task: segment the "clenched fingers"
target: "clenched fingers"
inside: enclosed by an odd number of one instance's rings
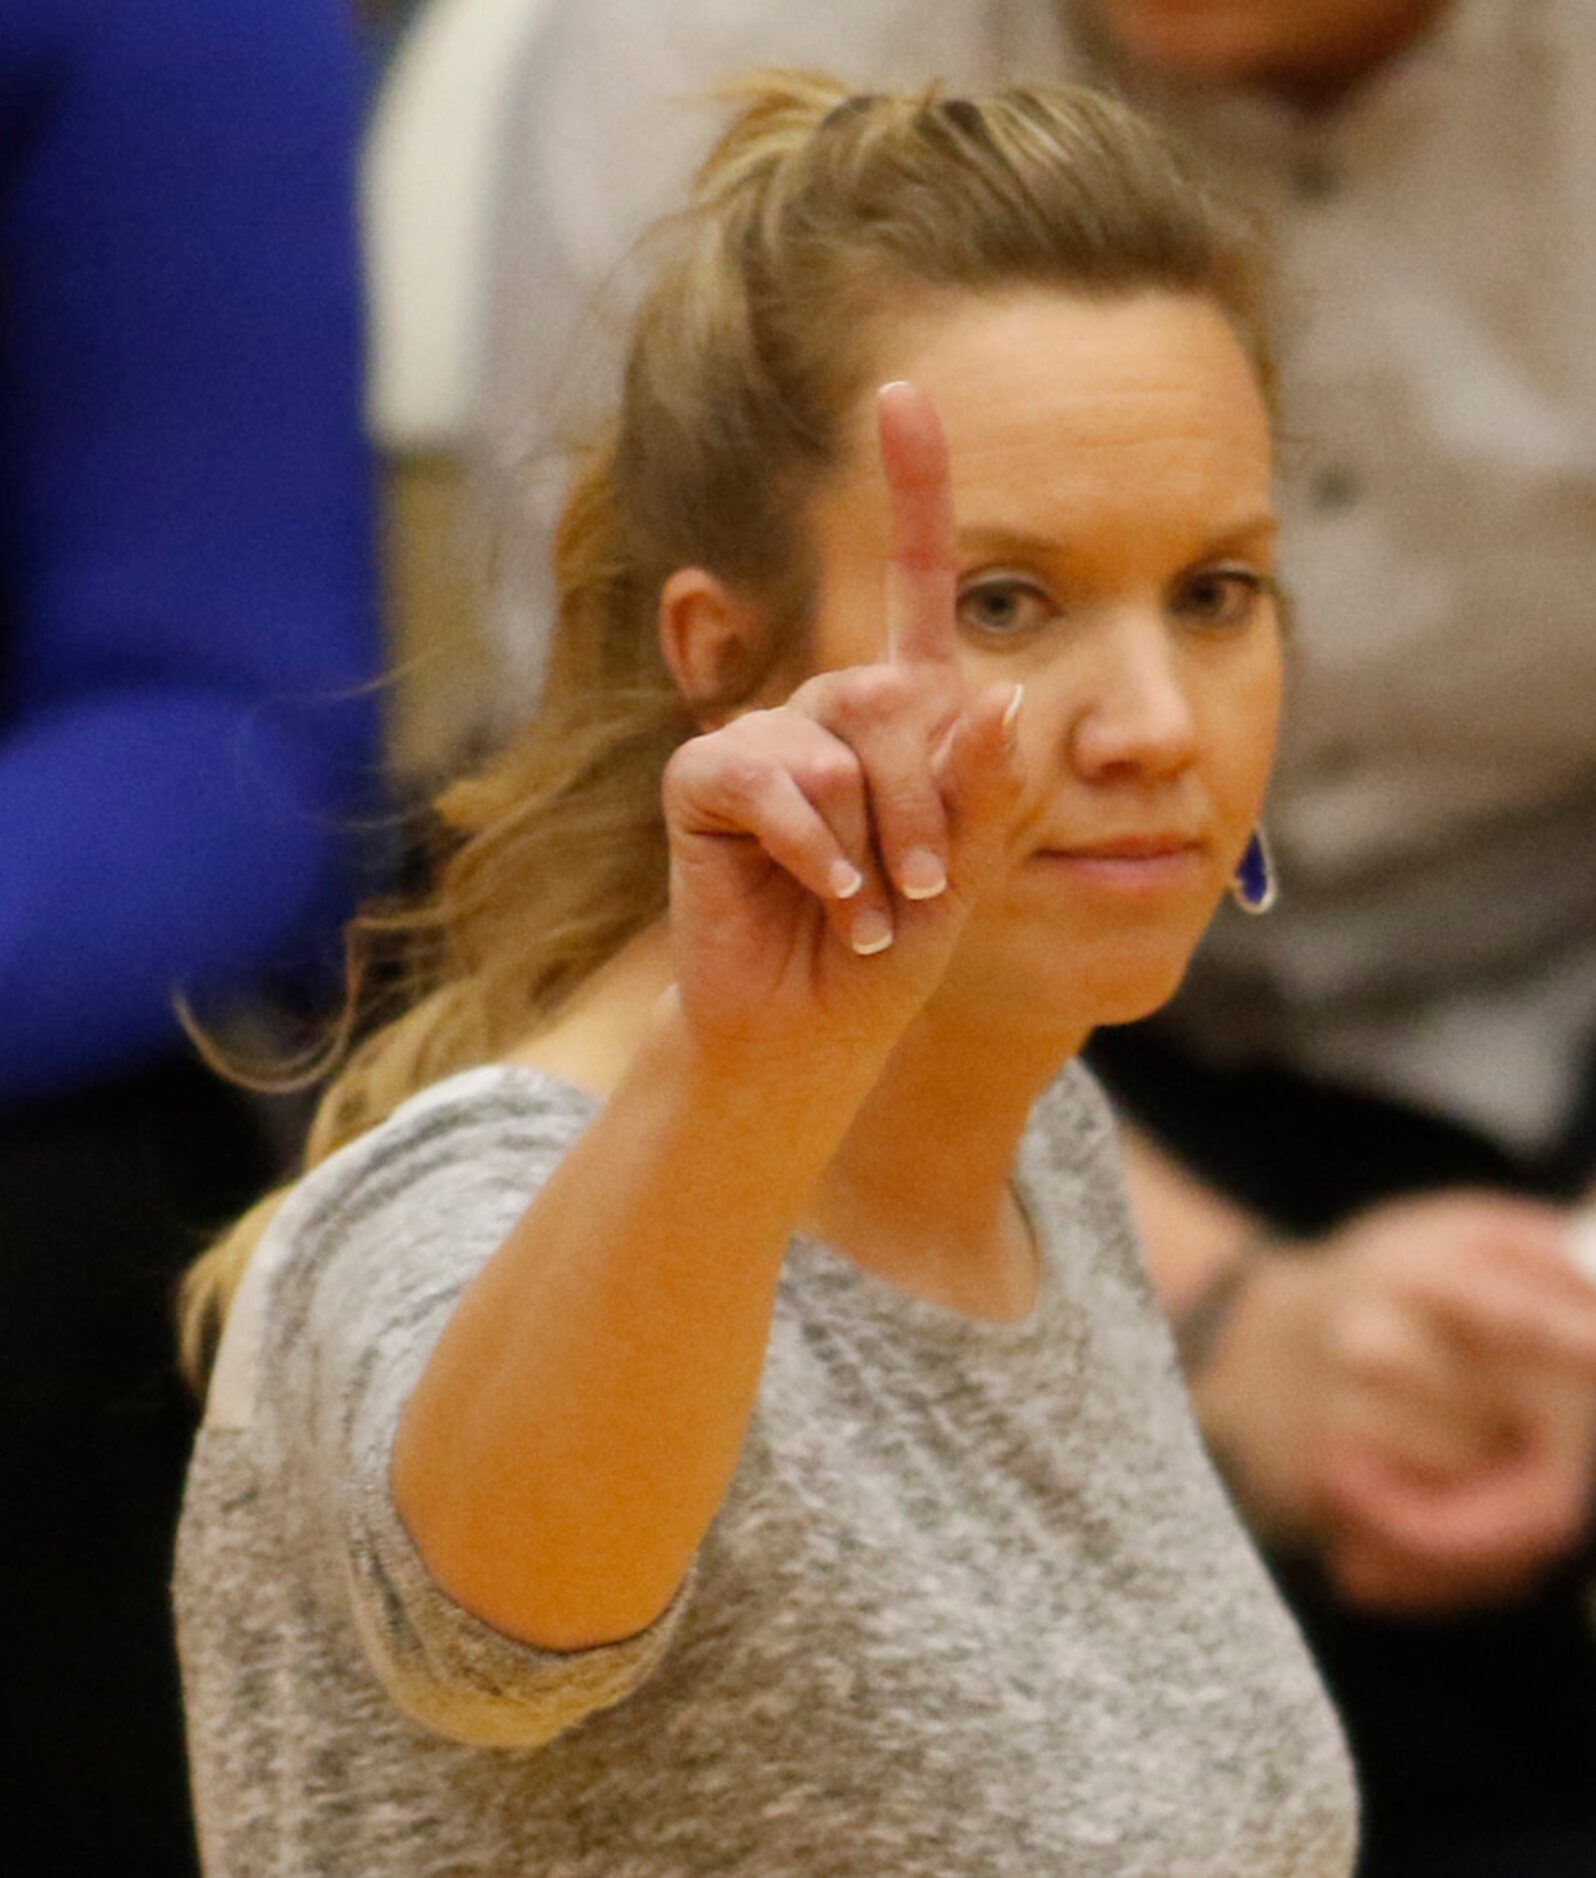
[[[1512,1581],[1565,1555],[1579,1540],[1588,1506],[1589,1479],[1540,1443],[1531,1443],[1492,1466],[1446,1481],[1422,1478],[1365,1450],[1349,1450],[1339,1457],[1335,1471],[1335,1497],[1339,1513],[1350,1520],[1367,1544],[1427,1565],[1440,1577],[1483,1576]]]
[[[1438,1268],[1421,1284],[1422,1295],[1436,1319],[1494,1356],[1555,1364],[1596,1377],[1596,1288],[1557,1256],[1523,1252],[1511,1253],[1495,1246],[1462,1252],[1449,1272]]]
[[[950,834],[947,808],[933,767],[936,750],[965,706],[962,684],[938,683],[887,663],[825,675],[803,686],[792,702],[849,750],[866,784],[870,836],[886,880],[904,899],[932,899],[947,886]]]
[[[819,901],[837,938],[863,955],[883,949],[891,937],[890,896],[877,865],[871,837],[867,782],[860,762],[846,744],[808,716],[785,710],[749,713],[721,731],[682,746],[667,769],[667,788],[678,833],[686,838],[745,838]]]

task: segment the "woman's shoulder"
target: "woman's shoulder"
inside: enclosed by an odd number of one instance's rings
[[[504,1064],[478,1067],[449,1077],[406,1100],[379,1124],[334,1153],[291,1188],[261,1237],[231,1305],[208,1394],[206,1420],[209,1427],[244,1426],[253,1416],[263,1349],[270,1324],[299,1323],[328,1278],[354,1302],[426,1272],[443,1283],[446,1267],[467,1269],[495,1245],[593,1116],[596,1098],[536,1067]]]
[[[273,1236],[302,1236],[332,1216],[344,1221],[390,1201],[397,1191],[437,1174],[459,1179],[472,1172],[482,1182],[507,1163],[519,1170],[549,1151],[562,1154],[590,1120],[599,1103],[592,1095],[537,1066],[496,1062],[454,1074],[408,1098],[378,1125],[355,1139],[306,1175],[290,1194],[272,1228]]]
[[[377,1128],[350,1145],[392,1147],[397,1140],[422,1132],[429,1133],[456,1128],[520,1127],[530,1120],[546,1121],[558,1127],[568,1124],[583,1126],[598,1106],[595,1096],[545,1066],[519,1058],[486,1064],[456,1072],[422,1089],[399,1104]]]

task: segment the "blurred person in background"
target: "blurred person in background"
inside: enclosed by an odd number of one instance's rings
[[[1589,1528],[1596,1393],[1564,1329],[1586,1287],[1568,1261],[1569,1219],[1596,1177],[1596,631],[1596,355],[1587,332],[1596,279],[1596,8],[1577,0],[819,0],[799,10],[744,0],[550,0],[528,38],[505,157],[499,246],[483,386],[483,458],[496,501],[536,512],[587,407],[630,295],[629,244],[703,153],[708,127],[689,102],[723,73],[760,61],[831,66],[867,83],[1095,77],[1160,115],[1275,224],[1285,278],[1283,562],[1298,618],[1297,670],[1269,823],[1284,892],[1268,920],[1218,922],[1172,1012],[1150,1027],[1100,1032],[1094,1060],[1130,1117],[1137,1207],[1207,1429],[1343,1704],[1366,1788],[1369,1878],[1570,1878],[1596,1871],[1596,1677]],[[548,612],[542,546],[532,547],[498,618],[506,662],[534,687]]]
[[[271,7],[193,0],[33,0],[0,10],[0,987],[0,1364],[6,1519],[7,1872],[173,1876],[193,1866],[167,1587],[178,1493],[193,1424],[171,1361],[171,1283],[204,1232],[258,1188],[274,1161],[251,1109],[194,1064],[173,1008],[180,992],[208,1019],[323,972],[353,884],[346,834],[378,765],[373,684],[379,665],[358,390],[358,291],[350,196],[357,85],[351,26],[338,0],[284,0]]]

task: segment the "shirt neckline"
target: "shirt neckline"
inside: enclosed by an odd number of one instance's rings
[[[790,1238],[788,1256],[831,1274],[829,1282],[848,1286],[879,1316],[897,1317],[907,1329],[994,1344],[1020,1343],[1034,1336],[1046,1315],[1054,1289],[1055,1248],[1034,1175],[1036,1108],[1023,1133],[1012,1180],[1016,1198],[1030,1227],[1036,1251],[1037,1285],[1031,1309],[1023,1318],[1011,1320],[972,1316],[919,1295],[859,1264],[843,1250],[814,1234],[796,1230]],[[603,1102],[598,1095],[537,1064],[495,1063],[460,1071],[405,1100],[388,1120],[421,1116],[436,1107],[504,1087],[534,1085],[557,1092],[562,1100],[596,1115]]]

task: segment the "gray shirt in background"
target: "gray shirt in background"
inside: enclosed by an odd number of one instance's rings
[[[633,1641],[568,1655],[519,1644],[470,1616],[432,1583],[393,1508],[387,1477],[397,1417],[457,1299],[594,1112],[593,1100],[533,1069],[482,1069],[437,1086],[302,1181],[262,1242],[231,1316],[190,1478],[179,1543],[176,1595],[199,1826],[209,1878],[542,1873],[857,1878],[1344,1878],[1354,1858],[1355,1802],[1344,1745],[1310,1662],[1207,1461],[1133,1236],[1104,1105],[1084,1071],[1071,1067],[1032,1115],[1018,1174],[1045,1256],[1039,1302],[1023,1324],[978,1323],[905,1295],[815,1241],[794,1241],[779,1290],[761,1393],[736,1477],[687,1584],[662,1619]]]

